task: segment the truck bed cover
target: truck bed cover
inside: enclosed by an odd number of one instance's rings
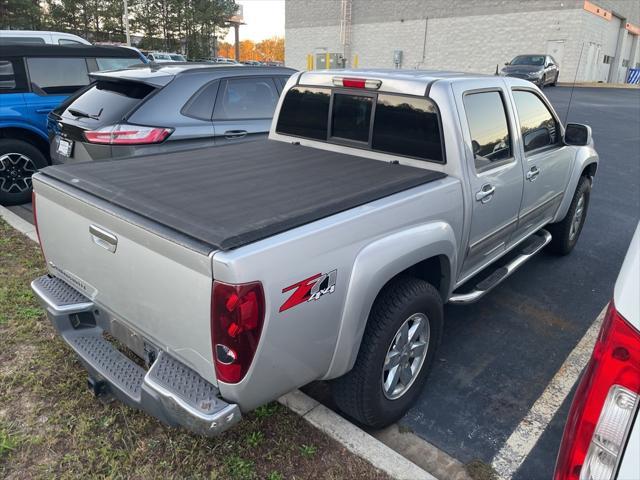
[[[404,165],[394,164],[277,141],[269,140],[130,159],[51,166],[41,171],[43,175],[57,180],[204,243],[214,250],[226,250],[236,248],[413,187],[446,177],[442,173]]]

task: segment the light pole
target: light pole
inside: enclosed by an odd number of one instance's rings
[[[126,44],[127,46],[131,46],[130,39],[129,26],[128,5],[128,0],[124,0],[124,20],[125,26],[126,40]]]

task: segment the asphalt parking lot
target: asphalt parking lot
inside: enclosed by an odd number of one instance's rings
[[[469,306],[448,306],[445,311],[445,331],[437,362],[422,396],[401,423],[429,442],[465,463],[478,459],[489,464],[544,390],[572,350],[611,297],[615,280],[640,215],[640,91],[624,89],[575,88],[568,121],[590,124],[601,160],[595,181],[587,220],[577,247],[569,256],[561,258],[542,252],[477,304]],[[514,478],[535,480],[551,478],[571,395],[558,412]],[[544,90],[563,120],[570,95],[570,88],[558,87]]]
[[[580,241],[570,256],[559,258],[544,252],[524,266],[508,280],[474,306],[446,306],[443,342],[428,384],[418,402],[400,423],[422,438],[464,463],[478,460],[490,464],[610,298],[617,273],[640,215],[640,90],[589,88],[575,88],[568,120],[591,125],[601,160],[591,198],[588,217]],[[571,394],[551,421],[534,448],[513,477],[519,479],[546,479],[551,477]],[[564,120],[571,89],[565,86],[544,90]],[[31,222],[30,204],[11,208],[16,213]]]

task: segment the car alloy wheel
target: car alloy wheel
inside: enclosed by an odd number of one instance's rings
[[[422,313],[415,313],[405,320],[394,336],[386,354],[382,375],[382,387],[385,397],[391,400],[396,400],[406,393],[419,375],[427,355],[430,336],[430,326],[428,318]]]
[[[583,219],[584,214],[585,198],[584,194],[580,196],[577,204],[571,224],[569,234],[569,240],[572,241],[575,239],[580,229]]]
[[[21,153],[5,153],[0,156],[0,191],[8,193],[20,193],[28,191],[32,188],[32,182],[31,177],[37,170],[33,161],[27,156]]]

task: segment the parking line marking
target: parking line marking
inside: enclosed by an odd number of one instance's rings
[[[493,459],[492,466],[500,479],[509,480],[523,463],[554,416],[569,394],[587,363],[590,357],[606,311],[606,305],[576,346],[571,352],[544,391]]]

